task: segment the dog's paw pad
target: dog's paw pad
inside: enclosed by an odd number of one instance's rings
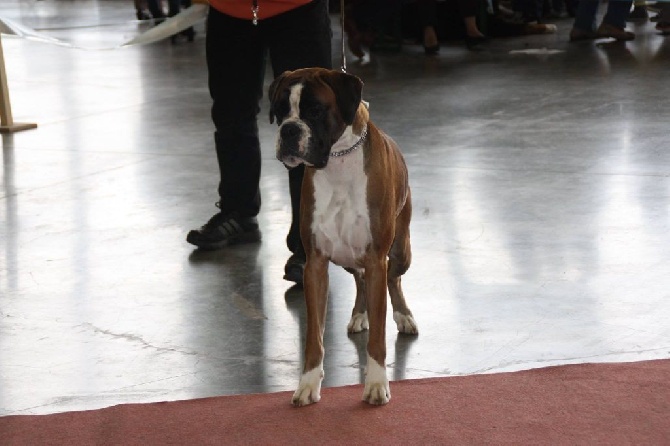
[[[297,407],[312,404],[318,402],[320,399],[321,382],[324,376],[322,368],[315,368],[303,374],[300,381],[298,388],[294,393],[292,397],[292,404]]]
[[[349,333],[358,333],[368,329],[369,325],[367,315],[367,311],[362,313],[357,313],[352,316],[347,328]]]
[[[406,315],[399,312],[393,312],[393,318],[396,323],[399,332],[407,334],[418,334],[418,327],[416,322],[411,314]]]
[[[300,388],[295,391],[291,402],[293,406],[299,407],[304,406],[318,402],[320,399],[320,393],[315,391],[314,389],[304,388]]]
[[[376,383],[366,383],[364,392],[362,400],[372,405],[384,405],[388,403],[390,399],[390,389],[388,383],[383,383],[380,382]]]
[[[363,401],[373,405],[383,405],[388,403],[391,397],[389,382],[386,373],[385,367],[381,365],[368,354],[368,360],[365,373],[366,373],[365,386],[363,396]]]

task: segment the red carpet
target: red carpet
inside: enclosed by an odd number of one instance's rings
[[[361,402],[362,386],[323,388],[321,403],[303,408],[292,408],[289,403],[291,393],[244,395],[150,404],[128,404],[97,410],[38,416],[10,416],[0,418],[0,445],[87,445],[314,444],[402,444],[406,445],[443,444],[607,444],[670,445],[670,359],[630,363],[570,365],[510,373],[402,381],[391,383],[392,399],[386,407],[373,407]]]

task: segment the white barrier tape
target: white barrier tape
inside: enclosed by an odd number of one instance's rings
[[[124,47],[135,45],[143,45],[153,43],[176,34],[194,25],[202,20],[206,17],[208,9],[208,5],[202,4],[195,4],[185,9],[178,14],[168,19],[159,25],[154,27],[130,40],[119,46]]]
[[[549,55],[558,54],[565,52],[564,50],[553,49],[541,48],[531,48],[529,49],[517,50],[513,50],[509,51],[509,55],[515,55],[519,54],[532,55],[545,56]]]
[[[84,48],[49,36],[19,24],[11,20],[0,17],[0,33],[11,35],[26,39],[44,43],[73,48],[89,50],[103,50],[123,48],[133,46],[150,44],[165,39],[182,31],[198,23],[206,17],[208,9],[208,5],[197,3],[183,10],[178,14],[172,17],[168,18],[160,24],[117,46],[104,48]]]
[[[0,33],[9,35],[13,35],[27,39],[64,46],[69,46],[64,42],[62,42],[57,39],[42,34],[8,19],[4,19],[0,17]]]

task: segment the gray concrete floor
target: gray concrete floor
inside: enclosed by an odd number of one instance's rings
[[[201,254],[184,241],[187,231],[204,223],[215,211],[217,181],[204,56],[204,29],[199,23],[195,42],[172,45],[167,41],[124,49],[76,49],[2,36],[15,121],[37,122],[38,129],[2,136],[3,149],[0,218],[0,415],[45,413],[101,407],[121,403],[172,400],[228,394],[293,390],[301,371],[304,313],[301,291],[281,279],[288,252],[283,242],[290,218],[285,168],[273,157],[274,127],[269,124],[265,99],[260,119],[264,156],[262,186],[264,205],[259,217],[264,242]],[[388,370],[393,380],[507,371],[578,362],[632,361],[670,357],[670,150],[668,135],[670,44],[649,22],[630,25],[639,38],[629,43],[566,43],[571,20],[560,20],[558,34],[495,40],[484,53],[468,52],[457,42],[444,45],[439,56],[427,59],[419,46],[406,46],[400,54],[375,54],[365,67],[349,59],[349,71],[362,77],[373,120],[399,142],[408,162],[414,198],[413,241],[414,263],[404,279],[405,291],[419,325],[419,337],[398,336],[389,315]],[[0,16],[86,48],[113,48],[145,28],[134,21],[132,1],[74,0],[4,0]],[[347,273],[333,266],[326,333],[325,387],[361,383],[366,334],[348,336],[346,328],[354,298],[354,282]],[[546,56],[510,54],[513,49],[555,48],[564,52]]]

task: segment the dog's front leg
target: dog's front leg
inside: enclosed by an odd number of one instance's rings
[[[363,400],[371,404],[380,405],[388,403],[390,399],[390,389],[385,367],[386,345],[385,326],[386,322],[387,280],[387,264],[386,255],[365,263],[365,283],[368,318],[369,322],[368,356],[367,360],[365,385]]]
[[[292,398],[292,405],[297,406],[302,406],[318,402],[320,398],[320,390],[323,377],[323,358],[324,354],[323,337],[325,325],[328,290],[328,259],[321,254],[313,253],[307,255],[303,282],[306,306],[307,320],[305,354],[305,363],[299,385]]]

